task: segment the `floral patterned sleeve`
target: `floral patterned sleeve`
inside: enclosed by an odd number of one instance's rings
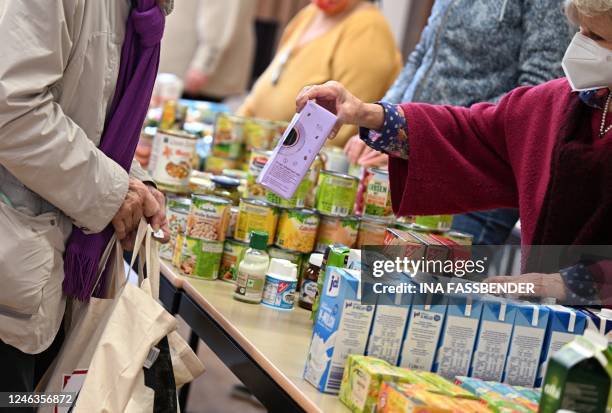
[[[376,150],[397,158],[408,159],[409,149],[407,133],[407,123],[403,111],[399,105],[382,102],[375,102],[383,107],[384,113],[384,122],[382,130],[372,130],[365,128],[360,128],[360,137],[367,145]]]

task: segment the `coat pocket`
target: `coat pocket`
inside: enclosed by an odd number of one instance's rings
[[[0,201],[0,311],[12,313],[21,316],[28,317],[37,313],[41,304],[43,293],[43,289],[49,280],[53,269],[57,250],[63,248],[57,214],[52,212],[33,217],[24,214]]]

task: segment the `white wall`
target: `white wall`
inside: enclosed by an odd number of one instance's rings
[[[402,49],[406,24],[408,19],[408,12],[410,5],[413,0],[381,0],[381,8],[384,15],[385,15],[389,22],[394,35],[400,49]]]

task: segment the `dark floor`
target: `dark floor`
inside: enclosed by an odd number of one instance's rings
[[[231,395],[234,386],[241,383],[233,374],[215,355],[201,340],[200,342],[198,355],[205,365],[206,369],[205,373],[192,383],[189,397],[187,405],[187,412],[192,413],[264,413],[265,409],[261,405],[257,406],[252,402],[236,398]],[[179,326],[179,331],[187,340],[190,331],[187,325],[178,316]]]

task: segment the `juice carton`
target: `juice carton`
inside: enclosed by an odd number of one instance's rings
[[[517,309],[514,305],[501,300],[487,299],[483,303],[480,325],[477,335],[475,348],[470,370],[469,376],[487,380],[501,381],[508,351]]]
[[[322,392],[337,393],[340,387],[346,360],[349,354],[364,354],[374,312],[374,305],[367,305],[361,304],[361,276],[359,272],[336,267],[328,267],[326,280],[321,298],[319,310],[316,317],[312,339],[304,373],[304,378]]]
[[[491,389],[512,402],[527,408],[528,409],[533,412],[537,412],[538,408],[538,403],[533,401],[526,397],[509,385],[492,381],[486,383]]]
[[[379,413],[404,413],[408,412],[415,413],[456,413],[461,411],[452,398],[447,396],[432,393],[428,391],[420,385],[411,385],[391,383],[384,382],[382,386],[379,395],[376,412]]]
[[[307,173],[330,133],[335,125],[337,119],[335,115],[318,105],[313,101],[309,101],[299,114],[295,114],[276,147],[257,179],[257,183],[285,199],[290,199],[294,194]]]
[[[479,299],[468,296],[450,296],[448,299],[448,307],[445,322],[442,330],[439,348],[433,370],[443,377],[452,379],[458,375],[467,375],[472,357],[483,306]]]
[[[517,303],[517,308],[514,325],[504,372],[503,382],[513,385],[521,385],[533,388],[536,378],[541,354],[545,338],[549,315],[549,309],[544,306]]]
[[[317,311],[318,311],[320,298],[326,278],[326,269],[328,266],[332,266],[340,268],[344,268],[347,262],[350,249],[342,244],[330,244],[326,249],[323,255],[323,258],[317,282],[317,292],[312,307],[312,312],[311,317],[313,321],[316,319]]]
[[[361,266],[362,264],[361,254],[361,250],[359,249],[351,249],[348,256],[346,267],[349,269],[362,270]]]
[[[400,354],[403,340],[408,323],[413,294],[391,293],[377,294],[377,303],[373,322],[367,346],[366,354],[371,356],[380,358],[395,366],[399,363]],[[410,277],[401,273],[387,274],[384,279],[386,285],[399,285],[402,283],[410,283]]]
[[[529,408],[516,403],[506,398],[494,390],[490,385],[491,382],[485,382],[481,380],[462,376],[460,376],[455,379],[455,383],[475,394],[479,398],[486,403],[490,410],[496,413],[531,413],[534,411]]]
[[[417,238],[413,236],[410,232],[392,228],[386,228],[385,233],[385,237],[383,242],[385,246],[398,246],[401,251],[400,255],[416,261],[423,258],[426,252],[426,245]]]
[[[513,388],[525,397],[530,400],[536,403],[539,403],[541,398],[541,393],[538,388],[538,390],[533,389],[521,386],[513,386]]]
[[[466,399],[455,398],[453,401],[461,410],[461,412],[470,413],[494,413],[483,401]]]
[[[612,365],[605,355],[607,344],[607,340],[596,334],[587,331],[586,337],[578,337],[571,343],[563,347],[551,357],[545,378],[539,413],[552,413],[563,410],[585,413],[605,412],[608,404],[612,389],[611,375],[612,371]]]
[[[437,388],[434,390],[429,390],[435,393],[442,394],[450,397],[477,400],[478,396],[474,393],[460,386],[455,384],[444,378],[436,374],[431,372],[420,371],[415,373],[423,379]]]
[[[402,347],[400,361],[400,366],[418,370],[423,370],[430,371],[433,366],[446,313],[447,305],[447,298],[438,294],[416,294],[413,299],[408,325]]]
[[[586,327],[586,316],[582,313],[569,308],[558,305],[549,305],[550,314],[546,336],[541,356],[538,377],[536,381],[536,387],[540,387],[546,371],[548,361],[552,355],[560,349],[564,345],[572,341],[578,335],[582,335]]]
[[[612,344],[612,310],[604,308],[600,310],[596,309],[585,309],[579,310],[587,316],[587,325],[586,329],[597,332],[607,338],[608,343]]]
[[[339,395],[340,400],[354,413],[370,413],[375,409],[380,388],[383,382],[396,382],[400,383],[409,382],[412,374],[410,371],[392,366],[383,360],[371,357],[356,355],[349,355],[347,361],[343,377]]]
[[[426,246],[425,259],[431,261],[443,261],[449,258],[450,252],[450,248],[429,234],[413,231],[408,231],[410,235],[416,238]]]

